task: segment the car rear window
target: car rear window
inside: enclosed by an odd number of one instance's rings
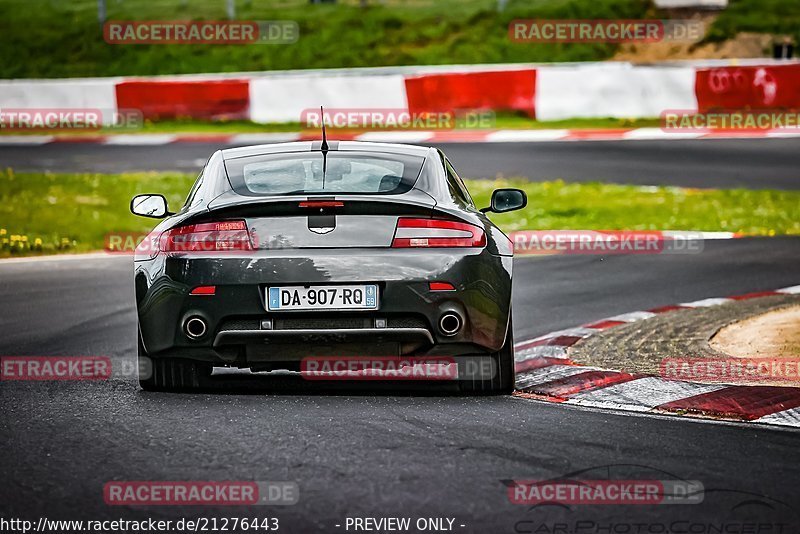
[[[401,194],[411,189],[419,176],[424,161],[423,157],[409,155],[366,152],[348,152],[330,151],[325,158],[321,152],[286,153],[243,157],[226,161],[226,167],[232,186],[238,194],[253,196],[336,194]]]

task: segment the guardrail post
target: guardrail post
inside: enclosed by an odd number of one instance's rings
[[[106,20],[107,13],[105,0],[97,0],[98,18],[99,25],[102,27]]]

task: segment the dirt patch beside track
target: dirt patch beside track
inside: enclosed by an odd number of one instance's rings
[[[662,363],[666,359],[697,359],[730,358],[730,353],[710,345],[709,341],[722,329],[740,321],[787,309],[800,309],[800,295],[775,295],[741,301],[732,301],[722,305],[670,311],[645,320],[619,326],[600,332],[578,342],[569,349],[568,356],[575,363],[607,369],[617,369],[630,373],[662,375]],[[752,381],[732,379],[726,376],[725,383],[751,385]],[[798,385],[781,382],[773,382],[758,380],[758,385]],[[695,382],[720,383],[718,379],[694,379]],[[763,353],[755,356],[764,357],[776,357],[780,355]]]
[[[768,312],[724,327],[711,339],[710,346],[715,350],[736,357],[800,357],[800,305]]]

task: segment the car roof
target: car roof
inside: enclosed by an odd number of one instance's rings
[[[319,152],[321,141],[306,141],[282,143],[266,144],[226,149],[222,150],[223,159],[228,160],[243,157],[284,153],[311,152]],[[428,147],[402,144],[355,141],[341,141],[329,140],[330,151],[355,151],[393,154],[414,155],[425,158],[432,148]]]

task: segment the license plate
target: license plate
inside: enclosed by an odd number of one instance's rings
[[[343,285],[339,286],[298,286],[268,287],[267,292],[267,298],[268,310],[273,311],[331,310],[366,310],[378,308],[378,292],[377,285]]]

